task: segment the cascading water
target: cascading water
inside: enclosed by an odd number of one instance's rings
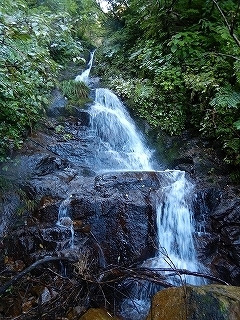
[[[144,139],[138,131],[132,119],[122,103],[114,93],[107,89],[99,88],[95,92],[95,100],[91,106],[89,112],[91,119],[91,133],[96,145],[96,166],[100,171],[129,170],[146,171],[161,170],[161,165],[153,169],[152,151],[145,146]],[[158,253],[156,257],[145,262],[148,267],[155,268],[169,267],[173,269],[187,269],[191,271],[200,271],[200,266],[196,257],[193,235],[194,231],[193,213],[191,206],[191,196],[193,196],[193,185],[185,178],[185,172],[177,170],[166,171],[166,185],[160,193],[156,200],[156,205],[158,236]],[[66,224],[69,217],[69,223],[72,229],[72,222],[68,215],[68,198],[62,204],[59,210],[59,225]],[[89,74],[92,66],[94,51],[90,57],[88,68],[80,75],[75,78],[76,81],[82,81],[87,84],[89,83]],[[192,276],[187,276],[183,281],[193,284],[200,284],[201,280]],[[142,297],[138,293],[138,299],[133,302],[141,308],[143,304]],[[130,317],[126,313],[131,313],[129,310],[125,312],[126,319],[143,319],[135,314]],[[175,278],[172,283],[177,284]],[[126,300],[129,309],[129,301]],[[143,308],[147,309],[145,303]],[[136,305],[132,305],[133,310]]]
[[[164,271],[164,276],[166,277],[166,281],[175,285],[182,285],[186,283],[197,285],[206,283],[201,278],[190,276],[179,275],[175,270],[180,269],[184,269],[196,272],[201,271],[201,267],[197,259],[195,250],[193,237],[194,229],[193,213],[191,209],[191,198],[193,195],[193,185],[186,179],[184,171],[174,170],[165,170],[166,176],[165,186],[159,191],[159,195],[156,195],[156,213],[157,219],[158,241],[157,246],[158,250],[156,256],[145,261],[142,265],[143,268],[148,268],[157,270],[162,268],[170,270],[168,272]],[[142,286],[137,285],[132,285],[130,294],[133,298],[124,300],[121,309],[121,314],[125,320],[140,320],[145,319],[151,304],[151,298],[160,288],[154,285],[143,283]],[[163,275],[163,271],[159,272]]]
[[[90,108],[92,130],[94,131],[96,136],[100,138],[98,148],[97,156],[106,158],[107,159],[112,159],[112,165],[109,160],[106,170],[152,170],[151,159],[151,151],[144,145],[143,140],[134,123],[124,106],[114,93],[107,89],[100,88],[96,90],[96,95],[94,104]]]
[[[82,74],[76,76],[75,81],[84,82],[86,84],[88,84],[89,76],[92,66],[93,62],[94,54],[95,51],[94,51],[90,53],[90,58],[89,62],[87,66],[87,69],[81,73]]]
[[[192,271],[199,271],[200,267],[196,255],[193,236],[194,230],[193,212],[191,206],[191,199],[193,189],[193,185],[186,179],[184,171],[172,170],[168,172],[168,183],[161,194],[161,198],[157,198],[157,216],[158,238],[158,255],[153,259],[151,264],[153,268],[169,267],[173,269],[186,269]],[[184,282],[190,283],[195,285],[203,283],[201,279],[193,276],[187,276]],[[176,278],[171,282],[176,283]]]
[[[72,248],[73,248],[74,244],[74,235],[73,222],[69,215],[68,210],[69,212],[69,206],[71,198],[71,196],[62,201],[62,202],[59,208],[58,214],[58,218],[57,225],[61,227],[65,228],[69,230],[71,235],[69,242],[69,247]]]

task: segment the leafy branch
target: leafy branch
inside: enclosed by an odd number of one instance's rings
[[[233,38],[238,46],[240,47],[240,41],[237,36],[234,32],[233,27],[234,29],[234,23],[231,25],[233,26],[231,26],[222,10],[217,1],[218,0],[213,0],[213,2],[217,8],[223,19],[228,29],[230,34]],[[237,12],[239,9],[239,5],[238,3],[238,7]]]

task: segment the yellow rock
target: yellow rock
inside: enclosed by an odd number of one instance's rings
[[[90,308],[85,314],[78,319],[81,320],[119,320],[119,318],[112,316],[107,310],[98,308]]]
[[[165,289],[157,293],[152,300],[152,305],[148,315],[147,320],[240,320],[240,287],[217,285],[206,285],[204,286],[187,286]]]

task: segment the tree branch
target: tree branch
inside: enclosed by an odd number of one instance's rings
[[[66,257],[46,257],[44,258],[39,260],[35,262],[25,269],[19,273],[10,280],[6,282],[3,286],[0,287],[0,295],[6,292],[6,290],[14,284],[28,273],[34,269],[38,266],[42,264],[54,261],[66,260],[71,262],[75,261],[73,259]]]
[[[126,268],[117,266],[104,271],[97,276],[95,275],[91,275],[87,278],[80,275],[80,278],[85,281],[98,284],[105,284],[109,283],[116,282],[124,278],[142,279],[150,282],[159,284],[165,287],[172,287],[173,285],[168,281],[169,277],[175,276],[188,275],[200,277],[221,283],[225,285],[230,285],[223,280],[213,276],[206,274],[198,272],[193,272],[185,269],[163,268],[152,269],[148,268]],[[66,260],[72,262],[76,262],[76,259],[65,257],[47,257],[42,259],[35,262],[3,285],[0,289],[0,295],[6,292],[6,290],[14,284],[20,279],[35,268],[40,265],[46,263],[55,261]],[[172,272],[169,274],[164,274],[164,272]]]
[[[225,285],[230,285],[226,281],[211,275],[203,273],[190,271],[185,269],[163,268],[158,268],[154,269],[148,268],[125,268],[117,266],[111,269],[103,271],[100,277],[102,281],[98,281],[98,283],[102,284],[110,282],[114,282],[118,281],[121,277],[130,277],[142,279],[163,285],[165,287],[174,286],[166,280],[173,276],[189,275],[203,278],[207,279],[221,283]],[[171,272],[171,274],[161,274],[165,272]],[[111,280],[107,279],[111,278]]]
[[[238,46],[240,47],[240,41],[234,33],[232,28],[228,22],[227,18],[226,17],[220,7],[217,1],[218,0],[213,0],[213,2],[216,6],[222,17],[228,29],[230,34],[233,38]]]

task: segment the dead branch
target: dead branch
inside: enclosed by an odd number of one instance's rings
[[[219,56],[228,57],[238,61],[240,61],[240,58],[232,55],[220,53],[221,52],[209,52],[207,53],[206,54],[206,55],[210,54],[211,55]]]
[[[221,283],[225,285],[230,285],[227,282],[219,278],[208,274],[197,272],[190,271],[185,269],[181,269],[165,268],[157,268],[153,270],[148,268],[140,268],[144,271],[145,271],[147,275],[150,271],[150,275],[153,272],[157,274],[159,273],[157,272],[173,272],[170,274],[166,275],[167,277],[171,276],[182,275],[189,275],[198,277],[202,277],[202,278],[214,281]]]
[[[38,266],[46,263],[55,261],[66,260],[71,262],[75,261],[73,259],[66,257],[46,257],[44,258],[39,260],[35,262],[19,273],[11,279],[4,284],[4,285],[0,287],[0,295],[5,293],[8,288],[9,288],[19,280],[34,269]]]
[[[140,279],[159,284],[165,287],[169,287],[174,286],[166,280],[170,278],[168,277],[183,275],[189,275],[199,277],[217,282],[226,285],[230,285],[226,281],[211,275],[203,273],[190,271],[185,269],[165,268],[149,269],[151,268],[127,268],[116,266],[116,267],[103,271],[98,278],[100,281],[97,280],[97,278],[89,280],[92,282],[96,282],[99,284],[109,283],[112,282],[116,282],[124,278],[131,278]],[[169,274],[163,274],[167,272],[172,272]]]
[[[159,268],[155,269],[145,268],[127,268],[119,266],[115,266],[110,269],[104,270],[98,275],[89,275],[87,278],[83,275],[78,275],[82,280],[91,283],[100,285],[105,284],[113,283],[128,278],[139,279],[162,285],[164,287],[171,287],[173,286],[168,280],[170,277],[175,276],[187,275],[199,277],[214,281],[225,285],[229,285],[228,283],[221,279],[211,275],[203,273],[190,271],[185,269],[169,268]],[[6,292],[7,289],[13,285],[19,280],[38,266],[46,263],[55,261],[66,260],[70,262],[77,262],[73,259],[68,257],[46,257],[35,262],[8,281],[4,285],[0,287],[0,295]]]

